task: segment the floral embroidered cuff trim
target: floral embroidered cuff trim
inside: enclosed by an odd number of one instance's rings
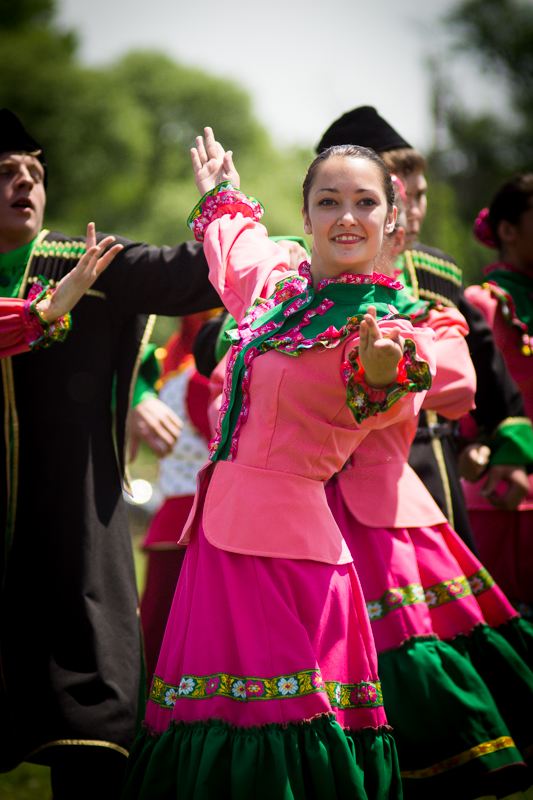
[[[226,214],[234,215],[240,212],[245,216],[257,221],[261,219],[264,210],[260,202],[254,198],[248,197],[238,190],[234,188],[230,182],[226,181],[218,185],[203,196],[191,213],[187,221],[188,226],[192,229],[196,240],[200,242],[204,240],[205,232],[210,223]]]
[[[322,692],[327,693],[331,706],[345,709],[352,708],[370,708],[383,706],[383,699],[381,685],[378,681],[366,681],[358,683],[343,683],[335,681],[324,682],[319,669],[312,669],[286,675],[269,678],[256,678],[235,676],[222,673],[206,676],[182,676],[178,686],[167,684],[160,678],[154,677],[149,699],[161,707],[169,709],[174,707],[178,698],[203,699],[219,696],[238,701],[281,700]]]
[[[30,349],[47,348],[55,341],[64,341],[71,327],[71,316],[69,312],[52,323],[48,323],[41,315],[36,305],[42,301],[50,297],[56,289],[51,289],[47,280],[40,275],[32,286],[24,306],[24,313],[26,320],[32,327],[32,332],[26,336]]]
[[[431,388],[431,377],[428,364],[424,361],[416,359],[416,345],[412,340],[406,339],[404,345],[404,354],[398,365],[398,376],[396,381],[389,386],[378,390],[374,389],[367,384],[364,377],[364,371],[358,356],[358,347],[353,348],[348,357],[350,359],[342,364],[341,373],[347,392],[347,404],[351,410],[355,420],[358,424],[377,413],[386,411],[405,395],[410,392],[419,392]]]

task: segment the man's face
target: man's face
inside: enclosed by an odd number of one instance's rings
[[[22,246],[33,240],[41,230],[46,198],[43,181],[44,177],[44,170],[37,158],[26,153],[18,151],[0,153],[0,252],[5,253]]]
[[[421,230],[427,210],[427,184],[422,170],[416,170],[407,175],[399,173],[397,174],[404,186],[406,193],[407,200],[406,204],[407,226],[405,240],[405,249],[410,249],[415,242],[419,240]]]

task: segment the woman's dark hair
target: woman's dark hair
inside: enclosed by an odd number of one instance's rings
[[[386,199],[389,212],[391,212],[394,204],[394,189],[389,170],[381,158],[372,149],[356,145],[339,145],[330,147],[319,154],[314,160],[309,167],[303,185],[303,200],[304,210],[307,215],[308,211],[309,193],[319,168],[322,163],[332,157],[343,157],[362,158],[373,162],[381,172],[382,184]]]
[[[504,220],[516,225],[524,211],[528,210],[533,193],[533,173],[529,173],[515,176],[504,183],[497,192],[490,206],[488,216],[488,222],[496,245],[501,249],[502,245],[498,233],[499,222]]]

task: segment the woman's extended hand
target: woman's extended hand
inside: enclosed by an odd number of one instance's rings
[[[213,189],[220,183],[229,180],[236,189],[240,187],[240,177],[233,164],[231,151],[225,152],[221,144],[215,140],[211,127],[204,128],[205,144],[202,136],[196,137],[196,147],[191,149],[191,156],[196,184],[201,196]]]
[[[365,372],[366,383],[373,388],[380,389],[390,385],[396,381],[398,374],[398,365],[403,353],[403,339],[400,335],[400,328],[394,328],[387,336],[383,335],[376,322],[376,309],[370,306],[360,326],[360,335],[359,358]]]
[[[107,237],[97,244],[94,223],[89,223],[87,229],[87,250],[72,271],[62,278],[52,295],[37,304],[38,311],[43,319],[48,323],[52,323],[70,311],[123,247],[119,244],[115,245],[103,255],[106,248],[116,239],[112,236]]]

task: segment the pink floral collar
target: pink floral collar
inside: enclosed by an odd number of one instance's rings
[[[403,285],[392,278],[380,273],[364,274],[343,273],[335,278],[324,279],[319,282],[316,291],[320,291],[328,285],[335,283],[353,284],[364,285],[382,285],[397,290],[403,289]],[[305,261],[300,264],[299,271],[299,275],[307,279],[311,284],[312,280],[309,262]]]

